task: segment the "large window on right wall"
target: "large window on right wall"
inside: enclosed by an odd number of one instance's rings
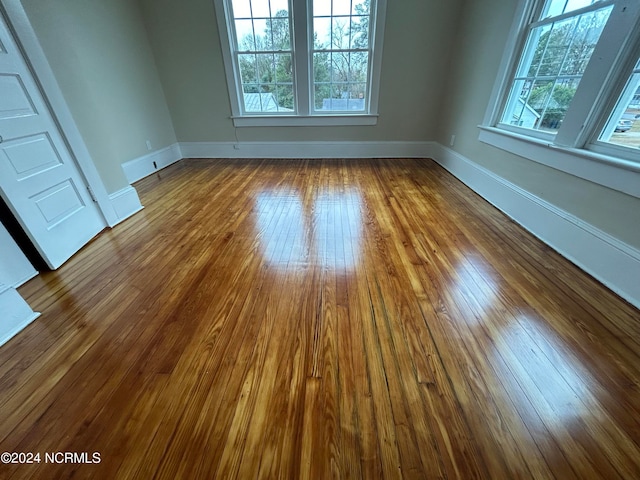
[[[488,110],[482,125],[481,140],[491,143],[499,135],[510,137],[509,141],[498,140],[496,146],[513,145],[515,141],[527,140],[531,143],[595,157],[604,161],[608,159],[640,171],[640,0],[521,0],[511,30],[509,42]]]

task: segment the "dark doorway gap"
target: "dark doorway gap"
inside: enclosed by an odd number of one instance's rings
[[[38,272],[49,271],[50,269],[27,235],[2,197],[0,197],[0,221],[34,267]]]

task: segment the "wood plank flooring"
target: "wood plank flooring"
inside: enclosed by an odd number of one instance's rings
[[[112,230],[103,232],[58,271],[41,274],[19,290],[41,317],[0,349],[0,452],[40,452],[41,464],[0,464],[0,478],[235,479],[421,478],[544,479],[640,479],[640,313],[502,215],[430,160],[185,160],[135,184],[146,209]],[[54,452],[77,452],[74,457],[44,457]]]

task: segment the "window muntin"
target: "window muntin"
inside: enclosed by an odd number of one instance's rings
[[[618,99],[612,113],[609,118],[599,137],[599,141],[607,144],[636,149],[640,147],[640,60],[639,58],[626,83],[625,87]]]
[[[553,134],[557,132],[565,117],[593,52],[613,7],[596,0],[549,0],[544,6],[540,14],[541,19],[529,25],[527,39],[519,64],[514,77],[500,121],[504,124]]]

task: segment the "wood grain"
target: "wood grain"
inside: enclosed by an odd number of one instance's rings
[[[0,478],[325,479],[329,478],[640,479],[640,313],[491,207],[431,160],[185,160],[135,184],[146,209],[117,227],[101,234],[59,270],[40,274],[19,290],[41,317],[0,349],[0,451],[41,453],[41,464],[0,466]],[[45,452],[99,452],[100,464],[44,463]]]

